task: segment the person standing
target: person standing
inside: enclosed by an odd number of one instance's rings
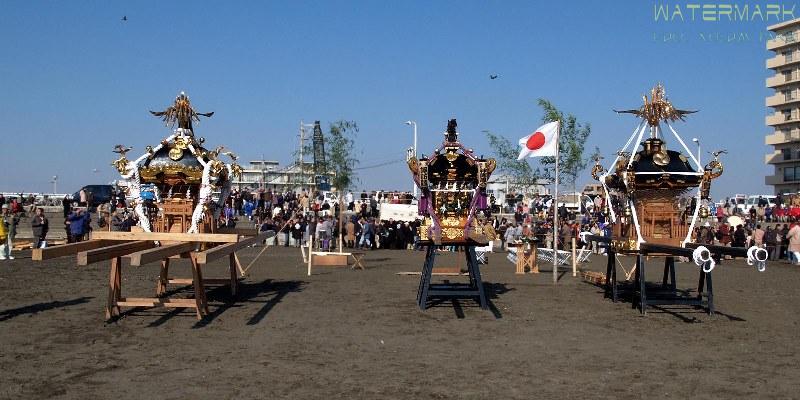
[[[8,243],[8,232],[7,227],[5,222],[5,218],[0,218],[0,260],[5,260],[9,259],[13,260],[15,258],[11,254],[11,249]],[[3,203],[2,209],[4,215],[8,208],[7,204]]]
[[[359,242],[359,247],[364,249],[366,244],[366,248],[372,248],[372,240],[374,232],[374,226],[371,218],[366,221],[363,227],[362,232],[361,240]]]
[[[70,214],[72,206],[72,200],[69,195],[66,195],[62,201],[63,214],[63,218],[66,220]]]
[[[780,258],[789,258],[787,250],[789,243],[788,234],[790,230],[788,224],[783,224],[783,226],[780,235],[781,239],[780,246],[780,252],[779,254]]]
[[[760,223],[753,232],[753,239],[755,246],[760,247],[764,247],[764,240],[765,232],[766,231],[762,230]]]
[[[32,219],[31,223],[33,234],[34,244],[34,248],[46,248],[46,238],[49,228],[49,223],[48,219],[44,216],[44,212],[43,208],[36,208],[35,214]]]
[[[788,243],[788,250],[789,258],[790,262],[794,265],[800,265],[800,225],[796,224],[793,224],[787,235]]]
[[[3,222],[5,225],[7,235],[6,242],[8,247],[7,252],[8,259],[13,259],[11,252],[13,248],[13,243],[15,239],[16,233],[16,229],[19,222],[19,218],[16,214],[12,212],[8,205],[3,203],[2,208]]]
[[[85,228],[85,223],[88,218],[82,209],[77,209],[68,216],[67,220],[70,232],[71,242],[78,242],[83,241],[84,235],[86,233]]]

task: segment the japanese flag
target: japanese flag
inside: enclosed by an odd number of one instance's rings
[[[535,132],[520,139],[519,143],[521,150],[517,160],[521,160],[526,157],[535,157],[556,156],[556,146],[558,138],[558,121],[554,121],[546,124],[538,128]]]

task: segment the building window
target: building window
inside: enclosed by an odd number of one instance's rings
[[[800,180],[800,168],[796,167],[787,167],[783,168],[784,182],[791,182],[795,181]]]
[[[781,73],[783,73],[784,81],[791,81],[792,79],[792,71],[790,70],[786,70]]]
[[[791,160],[791,149],[787,148],[783,148],[782,150],[781,148],[782,160],[785,161]]]
[[[793,61],[793,51],[788,51],[783,53],[784,59],[784,61],[788,63]]]
[[[792,114],[791,110],[789,109],[785,109],[787,110],[782,110],[782,113],[785,121],[787,121],[791,120]]]

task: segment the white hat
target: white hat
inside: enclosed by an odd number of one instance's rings
[[[2,209],[7,209],[9,208],[8,204],[3,204],[2,207]]]
[[[705,222],[704,227],[710,227],[710,223],[709,222]]]

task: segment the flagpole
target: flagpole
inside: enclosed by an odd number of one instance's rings
[[[560,122],[559,120],[557,125],[556,140],[555,169],[555,181],[553,205],[554,218],[553,233],[553,284],[557,284],[558,276],[557,278],[558,242],[558,233],[559,229],[558,212],[558,198],[559,176],[559,158]]]

